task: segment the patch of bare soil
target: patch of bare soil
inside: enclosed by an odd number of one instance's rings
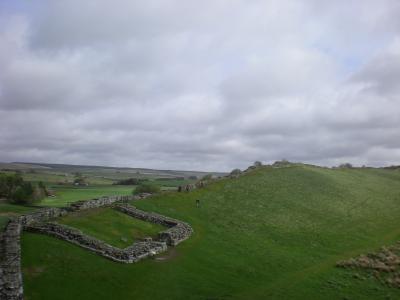
[[[45,268],[40,266],[33,266],[35,267],[24,268],[24,274],[32,278],[39,276],[40,274],[44,272]]]
[[[154,260],[158,262],[160,262],[167,261],[179,256],[179,254],[175,247],[170,247],[168,250],[168,251],[154,257]]]
[[[0,212],[0,216],[5,217],[11,217],[20,215],[18,213],[10,212]]]
[[[366,270],[372,272],[375,278],[384,283],[390,286],[400,288],[400,241],[394,245],[389,247],[383,247],[378,251],[373,253],[365,254],[359,256],[348,260],[338,262],[336,267],[348,268],[353,269]]]

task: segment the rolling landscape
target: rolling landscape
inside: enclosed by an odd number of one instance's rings
[[[182,193],[172,189],[144,200],[135,200],[131,203],[142,210],[160,213],[190,223],[195,233],[188,240],[166,252],[132,265],[118,264],[63,241],[44,235],[27,232],[22,234],[22,271],[26,299],[131,299],[338,299],[396,299],[400,297],[400,289],[385,282],[388,273],[359,268],[339,268],[337,262],[377,251],[382,247],[396,244],[400,239],[400,205],[400,173],[398,169],[356,168],[325,168],[309,165],[288,163],[283,165],[251,168],[237,176],[226,176],[211,180],[204,188]],[[130,218],[109,208],[100,208],[80,212],[60,218],[57,222],[75,227],[112,245],[122,248],[145,236],[156,236],[162,227]],[[79,188],[73,193],[62,188],[59,193],[78,200],[104,193],[127,194],[126,188],[108,190],[106,185]],[[0,204],[2,217],[13,216],[40,208]],[[45,199],[39,206],[66,204],[61,197]],[[201,202],[198,208],[195,203],[198,198]],[[399,264],[394,272],[400,272]],[[84,188],[94,191],[89,194]]]

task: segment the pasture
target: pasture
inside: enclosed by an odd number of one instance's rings
[[[294,165],[282,168],[263,167],[235,179],[222,179],[202,189],[187,193],[169,193],[132,203],[140,209],[158,212],[190,223],[196,232],[192,237],[158,259],[150,259],[131,265],[118,264],[60,240],[37,234],[25,233],[22,240],[24,285],[26,298],[32,299],[258,299],[400,299],[400,290],[383,285],[368,272],[357,278],[353,272],[335,267],[336,262],[392,244],[400,239],[400,172],[377,169],[329,169],[303,165]],[[102,225],[100,230],[104,234],[112,236],[113,226]],[[100,221],[87,218],[85,228],[96,227]],[[196,207],[195,201],[200,199],[200,207]]]

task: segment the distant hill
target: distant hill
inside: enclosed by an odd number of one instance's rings
[[[165,178],[185,177],[186,178],[193,176],[200,178],[208,174],[211,174],[217,177],[227,175],[223,172],[185,171],[187,170],[162,170],[143,168],[114,167],[104,166],[97,166],[77,165],[63,164],[41,163],[19,162],[14,162],[12,163],[0,163],[0,169],[26,170],[33,169],[48,170],[48,171],[64,173],[74,173],[78,172],[83,173],[92,173],[101,176],[107,177],[112,174],[123,174],[127,176],[140,175],[144,177]]]
[[[400,170],[400,165],[394,165],[392,166],[384,167],[384,169],[393,170]]]
[[[15,162],[11,163],[4,163],[0,162],[0,170],[18,170],[37,169],[50,169],[50,167],[45,167],[47,166],[31,163],[19,163]]]

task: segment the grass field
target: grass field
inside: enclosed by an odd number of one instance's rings
[[[98,208],[100,209],[84,210],[70,214],[58,220],[59,223],[74,227],[80,230],[86,234],[90,235],[106,242],[116,247],[123,248],[131,245],[135,240],[144,238],[145,237],[156,237],[159,232],[166,229],[163,226],[139,220],[117,211],[110,208]]]
[[[35,207],[31,207],[16,205],[5,203],[0,203],[0,229],[1,231],[8,222],[9,218],[15,216],[26,213],[30,212],[36,209]]]
[[[60,207],[67,206],[71,203],[81,200],[87,200],[102,196],[113,195],[130,195],[136,186],[121,186],[105,185],[103,186],[90,186],[86,187],[64,186],[56,186],[52,188],[56,191],[56,197],[48,197],[37,203],[33,204],[38,207],[30,206],[15,205],[6,203],[0,203],[0,230],[2,230],[7,223],[10,217],[12,217],[33,211],[41,206]]]
[[[343,169],[333,170],[307,166],[293,166],[284,168],[262,168],[236,179],[221,180],[204,189],[186,193],[172,193],[134,203],[141,209],[158,212],[190,223],[196,231],[192,237],[166,254],[166,259],[161,261],[149,259],[133,265],[117,264],[68,243],[46,236],[28,233],[23,234],[22,254],[26,299],[244,299],[400,299],[400,290],[384,286],[368,275],[364,281],[353,277],[355,273],[334,267],[336,262],[392,243],[400,239],[400,172],[369,169]],[[201,199],[201,208],[196,208],[195,199]]]
[[[72,173],[64,173],[59,171],[37,170],[33,172],[26,171],[20,174],[24,180],[32,182],[37,182],[41,181],[48,185],[52,185],[61,183],[65,183],[69,182],[70,184],[74,181],[75,177]],[[105,185],[114,183],[112,179],[103,178],[102,176],[98,176],[91,174],[84,174],[86,182],[87,182],[91,185]],[[14,171],[2,171],[2,173],[9,174],[14,174]]]
[[[121,195],[131,195],[135,187],[133,186],[123,186],[106,185],[102,186],[89,186],[85,187],[65,186],[59,186],[55,188],[56,193],[56,197],[48,197],[44,199],[38,204],[44,206],[66,206],[73,202],[80,200],[87,200],[102,196]]]

